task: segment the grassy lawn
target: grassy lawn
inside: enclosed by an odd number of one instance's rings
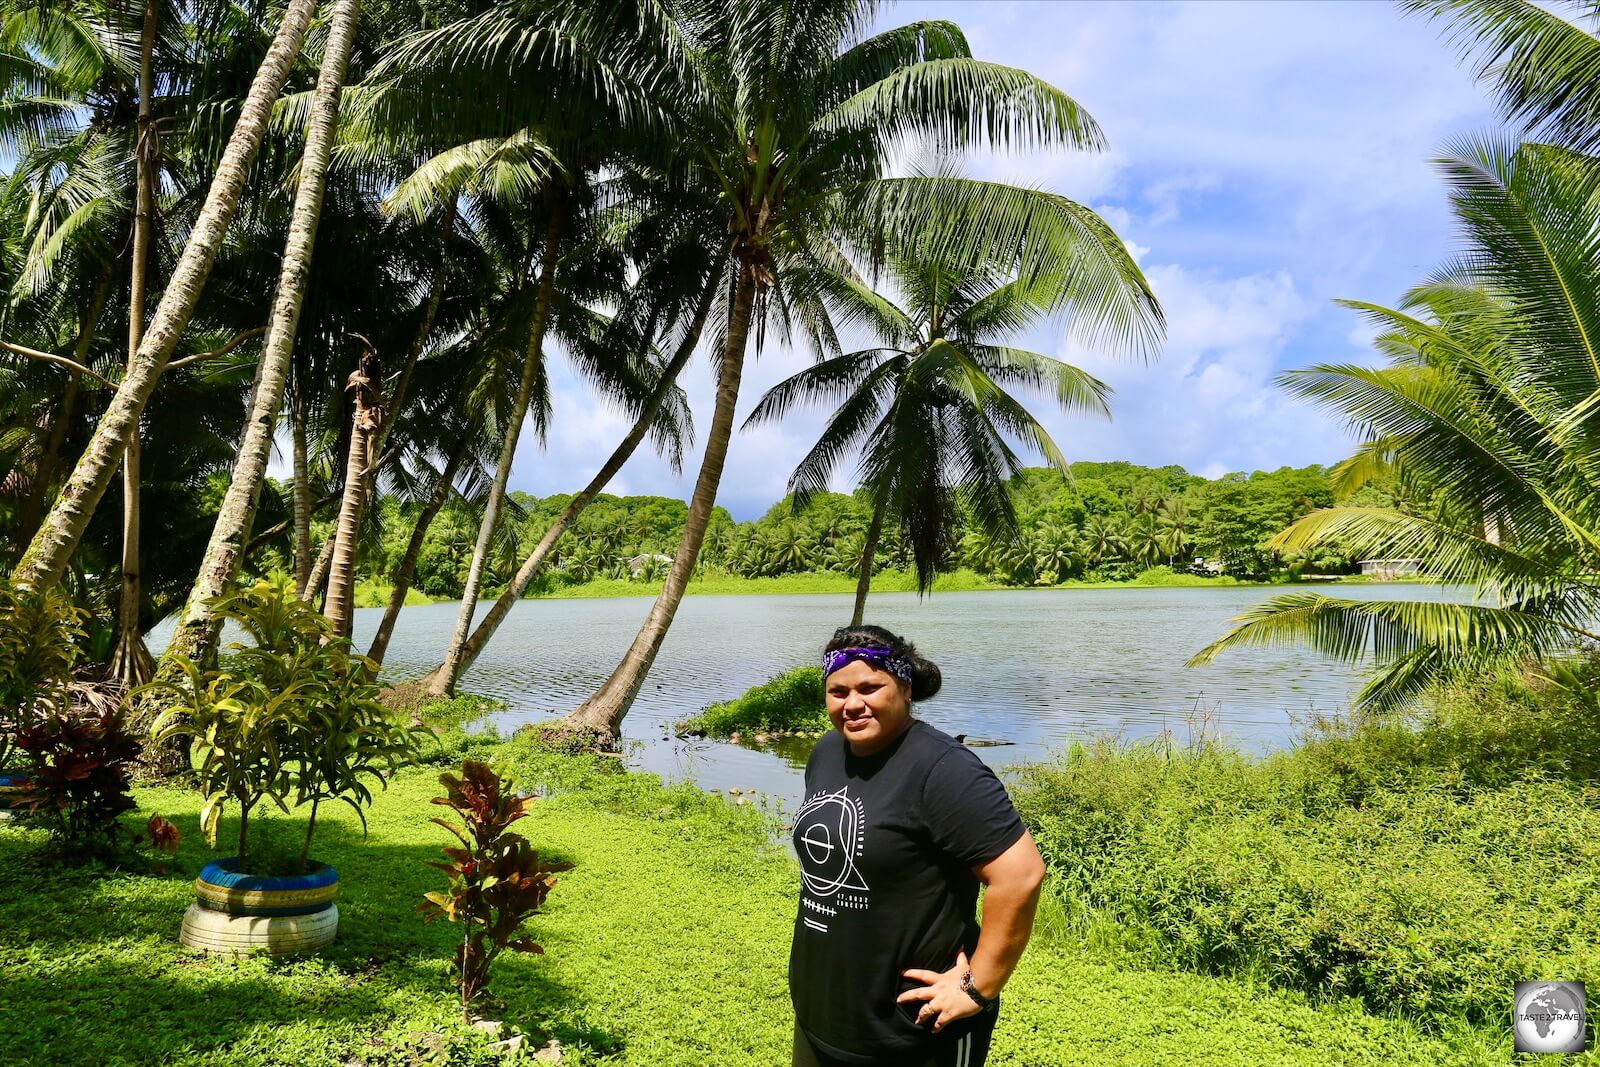
[[[210,854],[198,835],[194,794],[166,787],[140,790],[140,807],[174,818],[184,835],[176,872],[167,876],[56,866],[42,859],[40,832],[0,825],[0,958],[7,989],[0,1001],[0,1045],[15,1064],[367,1064],[496,1062],[484,1037],[461,1027],[448,964],[456,930],[420,920],[413,906],[442,876],[424,865],[446,839],[427,800],[438,793],[437,767],[408,770],[378,798],[365,841],[353,816],[329,811],[315,853],[341,872],[339,939],[319,957],[292,961],[206,959],[187,955],[176,942],[181,913],[192,898],[191,879]],[[541,1041],[553,1034],[564,1045],[566,1063],[745,1067],[787,1063],[790,1026],[785,970],[798,870],[784,851],[764,845],[769,825],[761,812],[684,786],[663,788],[650,776],[605,772],[603,763],[534,754],[512,742],[478,754],[519,764],[519,781],[548,793],[521,829],[543,852],[575,862],[530,926],[546,955],[502,957],[490,988],[503,1002],[497,1014]],[[992,1063],[1014,1065],[1117,1064],[1470,1064],[1510,1062],[1499,1033],[1425,1034],[1406,1021],[1367,1015],[1351,1002],[1315,1003],[1236,979],[1211,978],[1118,965],[1044,931],[1009,987]]]

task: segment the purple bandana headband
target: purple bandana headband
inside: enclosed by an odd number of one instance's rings
[[[884,671],[909,684],[912,680],[912,666],[907,660],[894,656],[891,648],[883,646],[864,646],[843,648],[824,653],[822,660],[824,678],[851,662],[860,661]]]

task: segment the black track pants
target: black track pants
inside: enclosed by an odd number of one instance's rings
[[[989,1010],[971,1018],[970,1024],[962,1033],[939,1035],[924,1053],[890,1060],[875,1061],[874,1067],[983,1067],[989,1050],[994,1027],[998,1018],[998,1011]],[[828,1055],[815,1047],[802,1031],[795,1026],[792,1067],[860,1067]]]

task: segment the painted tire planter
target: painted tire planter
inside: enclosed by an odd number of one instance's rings
[[[197,903],[189,906],[184,917],[180,938],[182,944],[189,948],[215,954],[247,955],[256,951],[277,956],[315,951],[333,941],[337,931],[338,909],[333,904],[324,910],[306,915],[282,916],[236,916],[202,907]]]
[[[22,813],[21,795],[27,783],[27,775],[21,772],[9,771],[0,771],[0,821],[14,818]]]
[[[336,869],[319,863],[304,875],[274,876],[244,875],[233,870],[233,857],[207,864],[195,882],[196,900],[185,915],[181,936],[183,945],[209,952],[242,953],[259,950],[275,956],[313,950],[332,941],[337,933],[338,912],[333,902],[339,885]]]

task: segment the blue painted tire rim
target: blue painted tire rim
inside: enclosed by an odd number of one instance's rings
[[[196,900],[202,907],[235,915],[264,916],[289,916],[313,914],[331,908],[338,888],[338,872],[329,865],[315,864],[303,875],[270,876],[241,874],[234,870],[236,857],[229,857],[205,865],[196,881]]]

